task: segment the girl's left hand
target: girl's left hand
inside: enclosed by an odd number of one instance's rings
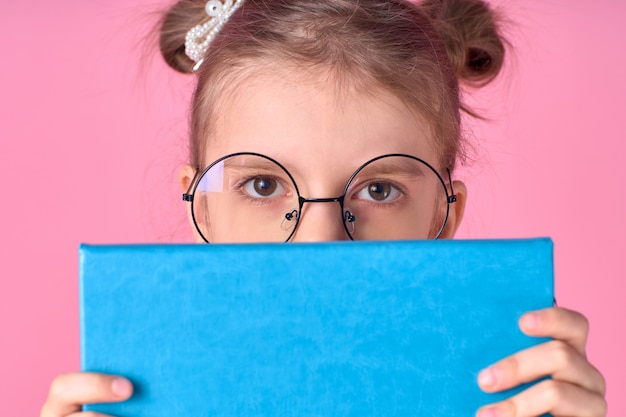
[[[519,352],[502,360],[482,371],[478,378],[479,385],[485,392],[495,392],[504,390],[545,377],[552,377],[534,385],[505,401],[483,407],[477,413],[477,417],[534,417],[549,413],[556,417],[560,416],[577,417],[606,417],[605,380],[599,371],[588,362],[585,349],[588,333],[588,321],[583,315],[570,310],[556,307],[525,314],[520,320],[520,328],[527,335],[538,337],[549,337],[553,340]]]

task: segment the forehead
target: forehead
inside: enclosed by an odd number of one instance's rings
[[[405,153],[420,157],[436,165],[437,155],[431,143],[430,128],[400,99],[380,88],[364,86],[344,77],[340,79],[326,71],[313,71],[303,72],[292,69],[272,67],[261,72],[241,78],[227,85],[218,100],[210,136],[206,139],[205,162],[209,162],[229,153],[245,151],[262,153],[277,159],[291,170],[297,169],[342,175],[374,157],[390,153]]]

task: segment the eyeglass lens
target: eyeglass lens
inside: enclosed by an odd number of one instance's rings
[[[195,224],[204,239],[210,242],[280,242],[289,240],[296,231],[302,209],[300,196],[295,181],[285,168],[270,158],[256,154],[235,154],[221,159],[211,165],[200,177],[193,192],[192,211]],[[351,178],[345,188],[343,200],[335,203],[341,205],[341,218],[327,221],[342,221],[348,237],[357,240],[373,240],[437,238],[443,228],[448,211],[447,192],[444,182],[434,169],[417,158],[404,155],[388,155],[371,160],[362,166]]]

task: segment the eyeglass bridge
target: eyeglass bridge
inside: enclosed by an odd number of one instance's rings
[[[338,197],[330,198],[311,198],[299,197],[299,206],[301,212],[304,203],[339,203],[342,210],[343,210],[343,203],[345,198],[345,194]],[[342,215],[345,224],[350,224],[349,230],[352,232],[354,231],[354,224],[356,220],[356,216],[349,210],[345,210]],[[285,220],[291,222],[294,218],[298,219],[299,210],[295,209],[285,214]]]

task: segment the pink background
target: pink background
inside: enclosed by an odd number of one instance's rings
[[[79,242],[102,243],[189,240],[187,225],[174,176],[184,157],[186,102],[193,79],[173,74],[148,53],[142,40],[156,7],[148,1],[111,0],[35,2],[4,2],[0,7],[0,38],[2,54],[0,72],[0,177],[2,181],[0,236],[0,415],[15,416],[37,415],[53,375],[79,368],[77,281],[77,249]],[[468,183],[471,198],[461,238],[552,236],[556,245],[557,296],[561,305],[583,311],[592,322],[588,356],[608,378],[610,417],[626,416],[626,398],[619,394],[626,388],[625,279],[626,196],[623,189],[626,142],[626,46],[626,3],[619,0],[600,0],[594,3],[580,0],[506,0],[503,5],[515,23],[510,32],[517,49],[515,63],[507,71],[506,80],[476,97],[493,122],[473,124],[471,132],[478,150],[472,167],[456,174]]]

